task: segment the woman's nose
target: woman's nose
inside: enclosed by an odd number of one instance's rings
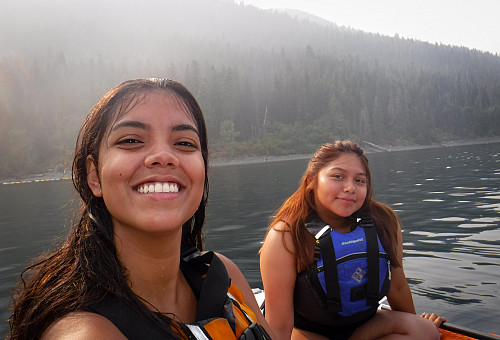
[[[355,186],[353,181],[347,180],[345,183],[344,187],[344,191],[347,192],[354,192],[355,190]]]
[[[172,149],[167,146],[159,146],[152,149],[146,157],[145,160],[145,166],[150,167],[156,166],[165,167],[169,166],[176,167],[179,165],[179,160],[175,153]]]

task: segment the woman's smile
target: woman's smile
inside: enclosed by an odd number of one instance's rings
[[[162,182],[164,183],[158,182],[154,182],[152,183],[146,183],[139,186],[138,186],[136,190],[141,193],[147,194],[148,193],[178,193],[180,189],[180,186],[176,183]]]

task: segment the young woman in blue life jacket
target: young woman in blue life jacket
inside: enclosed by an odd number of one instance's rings
[[[437,327],[444,319],[433,314],[427,314],[420,317],[416,315],[411,293],[402,266],[402,238],[399,219],[389,207],[374,200],[371,177],[367,159],[362,149],[355,143],[348,141],[337,141],[320,147],[310,161],[297,191],[288,198],[278,210],[270,225],[260,253],[260,266],[265,295],[265,316],[275,335],[275,339],[409,339],[430,340],[440,338]],[[377,309],[379,299],[386,295],[392,311]]]
[[[177,81],[161,79],[138,79],[124,82],[106,93],[91,111],[80,130],[73,163],[73,183],[81,197],[81,209],[68,238],[61,246],[39,259],[24,272],[23,281],[15,294],[8,339],[229,339],[270,339],[261,325],[268,327],[257,305],[249,285],[235,264],[223,256],[209,252],[201,254],[202,242],[201,234],[208,194],[208,157],[206,127],[200,107],[189,91]]]

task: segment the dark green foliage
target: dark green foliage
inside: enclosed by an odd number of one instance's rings
[[[480,51],[365,33],[324,23],[317,23],[228,1],[184,0],[180,3],[170,0],[122,1],[118,10],[109,2],[75,0],[70,3],[49,0],[16,2],[2,4],[0,18],[5,27],[23,27],[19,30],[1,30],[0,39],[0,178],[44,171],[50,168],[65,168],[69,163],[78,129],[89,108],[110,88],[128,78],[157,76],[174,78],[184,83],[197,97],[205,113],[212,155],[224,157],[310,153],[322,143],[336,139],[354,138],[380,144],[427,144],[445,140],[498,136],[500,129],[500,57]],[[37,12],[61,14],[51,22]]]

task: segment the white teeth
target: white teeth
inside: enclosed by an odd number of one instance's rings
[[[137,187],[137,191],[141,193],[167,193],[172,192],[170,193],[175,193],[179,192],[179,188],[177,184],[173,183],[162,183],[156,182],[158,183],[151,184],[147,184]]]

